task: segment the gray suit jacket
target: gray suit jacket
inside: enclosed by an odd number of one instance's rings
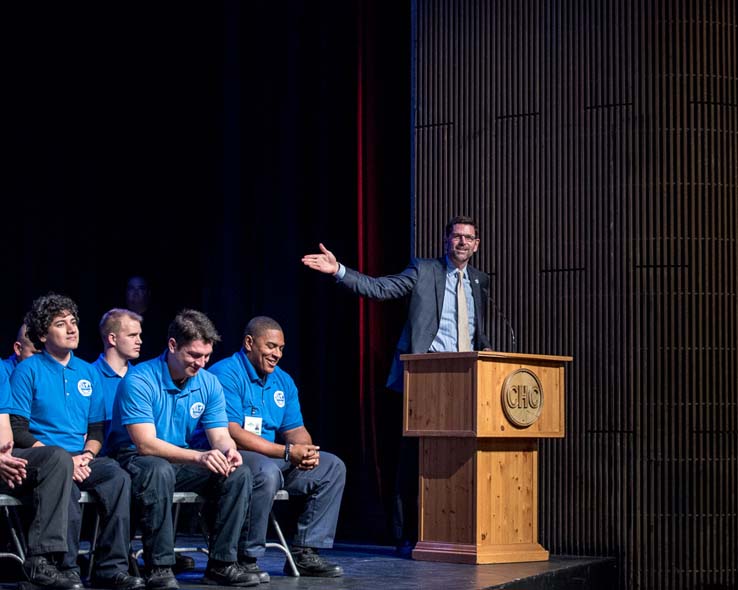
[[[424,353],[428,351],[437,333],[442,310],[446,279],[446,256],[436,259],[413,259],[407,267],[399,274],[374,278],[346,267],[346,274],[339,283],[356,294],[378,300],[395,299],[410,295],[408,317],[397,345],[393,362],[386,386],[397,391],[403,391],[403,367],[398,355],[408,353]],[[489,275],[467,265],[467,274],[471,283],[475,310],[475,332],[473,340],[474,350],[491,348],[488,337],[484,334],[485,313],[489,296]]]

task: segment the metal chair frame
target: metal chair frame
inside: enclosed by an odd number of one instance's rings
[[[267,542],[265,547],[278,549],[285,554],[292,577],[300,576],[288,545],[273,511],[270,511],[269,520],[280,542]],[[174,492],[173,497],[173,526],[176,535],[179,518],[181,504],[201,504],[205,503],[205,498],[194,492]],[[206,546],[174,546],[175,553],[201,552],[209,555],[208,542],[208,532],[200,519],[200,525]],[[285,490],[278,490],[274,497],[274,501],[284,501],[289,500],[289,493]],[[133,562],[137,564],[138,559],[144,551],[140,549],[131,554]]]
[[[9,524],[9,530],[16,553],[8,552],[0,552],[0,558],[8,558],[16,560],[22,564],[26,560],[27,548],[26,538],[22,523],[16,509],[31,506],[31,501],[29,497],[17,497],[7,494],[0,494],[0,506]],[[89,555],[89,569],[91,572],[94,564],[94,555],[98,536],[100,515],[96,513],[89,549],[79,549],[79,555]],[[82,491],[78,502],[83,505],[83,513],[85,504],[97,504],[96,499],[87,492]]]

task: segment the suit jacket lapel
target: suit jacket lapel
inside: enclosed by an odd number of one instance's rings
[[[446,259],[445,257],[436,260],[439,263],[434,266],[435,288],[437,307],[437,320],[440,321],[441,313],[442,313],[446,282]]]

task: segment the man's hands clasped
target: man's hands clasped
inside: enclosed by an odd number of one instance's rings
[[[242,458],[239,452],[233,448],[227,448],[224,452],[217,449],[201,452],[197,462],[211,471],[222,475],[226,477],[230,475],[234,470],[242,464]]]
[[[297,468],[303,470],[310,470],[318,466],[320,457],[319,452],[320,447],[312,444],[292,443],[290,447],[290,463]]]
[[[0,481],[3,481],[9,488],[13,489],[17,485],[21,485],[27,475],[26,470],[27,460],[19,457],[15,457],[11,454],[13,446],[13,441],[8,441],[0,447]]]

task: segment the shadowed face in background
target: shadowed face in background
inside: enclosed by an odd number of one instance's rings
[[[126,307],[140,314],[144,313],[148,307],[150,298],[150,289],[146,279],[140,276],[133,276],[128,280],[126,291]]]

